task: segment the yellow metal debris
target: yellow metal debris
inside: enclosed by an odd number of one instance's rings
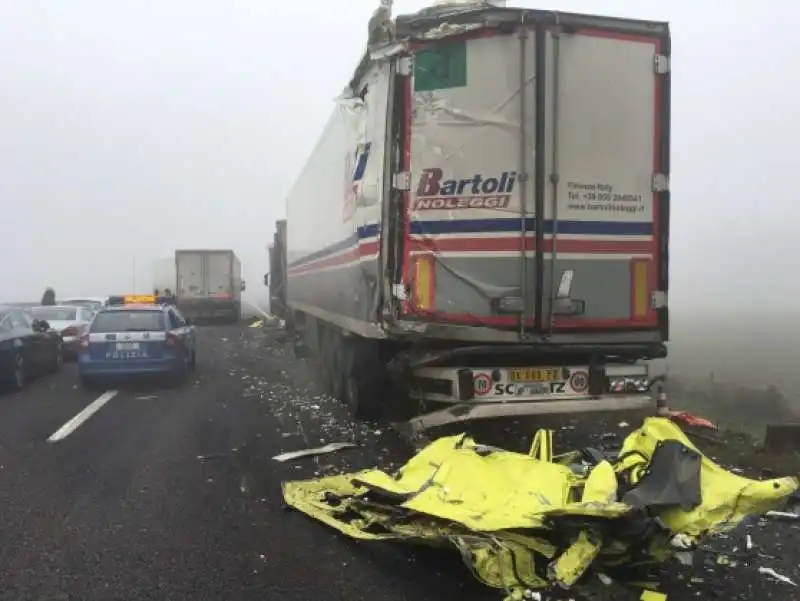
[[[505,589],[511,599],[528,590],[579,587],[591,572],[628,584],[650,581],[650,571],[675,553],[673,541],[679,538],[683,549],[697,545],[702,535],[733,530],[745,517],[773,510],[800,487],[797,477],[757,481],[729,472],[703,455],[671,420],[651,417],[627,437],[617,458],[594,461],[587,471],[573,468],[579,452],[553,456],[552,432],[539,430],[527,455],[478,444],[466,435],[442,437],[428,445],[392,475],[376,469],[312,480],[282,483],[286,504],[356,539],[391,540],[455,547],[475,577],[490,587]],[[650,590],[644,600],[665,599]]]
[[[643,591],[639,601],[667,601],[667,596],[661,593],[653,591]]]

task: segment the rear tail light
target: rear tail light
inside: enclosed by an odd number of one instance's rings
[[[176,335],[168,332],[165,342],[167,346],[172,348],[180,346],[181,342],[180,338]]]
[[[651,267],[649,260],[634,259],[631,263],[631,314],[634,319],[647,319],[651,309],[650,272]]]
[[[625,366],[607,366],[606,370],[608,392],[618,394],[647,393],[650,389],[650,381],[648,368],[644,365],[629,365]]]
[[[432,254],[415,257],[413,264],[412,289],[411,299],[412,301],[412,310],[417,311],[432,311],[434,307],[435,275],[435,260]]]
[[[82,332],[83,328],[78,327],[74,326],[66,327],[62,332],[62,337],[71,337],[78,336]]]
[[[84,352],[88,350],[89,346],[89,338],[88,334],[84,334],[86,335],[81,336],[80,341],[79,348],[81,352]]]

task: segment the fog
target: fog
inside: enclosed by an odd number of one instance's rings
[[[148,285],[151,262],[181,247],[233,248],[242,259],[251,297],[265,295],[262,283],[273,222],[284,214],[283,201],[364,47],[367,21],[378,0],[271,2],[255,0],[69,0],[6,0],[0,4],[0,194],[4,211],[0,248],[0,298],[18,300],[37,299],[46,285],[63,295],[120,292]],[[737,315],[794,314],[796,286],[791,268],[800,242],[791,242],[796,201],[791,183],[800,124],[793,118],[800,96],[794,56],[800,55],[800,40],[792,29],[800,14],[800,5],[772,2],[753,12],[752,5],[732,0],[715,7],[686,2],[587,0],[559,2],[557,9],[670,20],[673,33],[672,255],[670,304],[676,313],[697,320],[720,311]],[[396,2],[395,13],[414,11],[425,2]]]

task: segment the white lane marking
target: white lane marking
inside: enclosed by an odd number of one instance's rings
[[[48,438],[48,442],[56,442],[62,440],[74,431],[87,420],[105,404],[118,394],[118,390],[108,390],[63,425],[54,433]]]

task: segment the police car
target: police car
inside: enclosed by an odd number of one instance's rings
[[[78,360],[78,373],[81,384],[88,387],[103,379],[122,376],[169,376],[180,381],[196,363],[196,342],[195,327],[165,298],[153,296],[129,296],[110,297],[106,308],[100,310],[93,319],[86,334],[81,338]]]

